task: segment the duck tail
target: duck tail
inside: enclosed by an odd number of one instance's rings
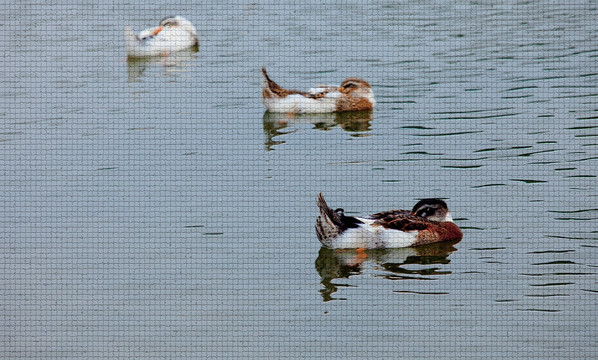
[[[321,192],[317,197],[317,204],[319,208],[320,214],[317,218],[315,227],[318,238],[323,245],[328,244],[343,232],[343,223],[340,215],[329,207],[323,197]]]
[[[266,84],[269,85],[270,83],[275,84],[269,77],[268,75],[265,67],[262,67],[261,70],[263,76]]]
[[[274,97],[280,97],[280,96],[284,91],[284,89],[280,87],[277,83],[270,79],[268,75],[265,67],[262,67],[261,72],[262,70],[263,80],[263,97],[267,98]]]
[[[125,31],[125,46],[127,54],[129,57],[133,57],[137,56],[140,50],[139,38],[137,36],[132,30],[131,28],[127,26],[124,31]]]
[[[296,90],[291,90],[283,88],[277,84],[277,83],[270,79],[264,66],[261,70],[263,77],[262,93],[262,97],[266,99],[269,98],[283,98],[289,95],[296,94],[306,95],[307,93]]]

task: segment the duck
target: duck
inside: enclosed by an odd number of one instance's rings
[[[160,21],[159,26],[147,29],[142,31],[137,35],[132,31],[130,27],[125,27],[125,45],[128,58],[150,57],[153,56],[165,55],[198,45],[198,39],[196,29],[190,21],[181,16],[172,16],[164,18]]]
[[[353,77],[345,79],[340,86],[320,85],[305,92],[296,90],[291,90],[283,88],[271,79],[264,66],[262,69],[263,80],[262,91],[262,101],[268,112],[279,113],[297,114],[316,113],[327,113],[353,111],[372,111],[376,104],[371,86],[368,82],[360,78]]]
[[[422,245],[446,241],[460,241],[463,235],[461,230],[454,222],[447,205],[443,200],[433,198],[423,199],[417,202],[411,211],[407,210],[390,210],[363,217],[354,217],[345,215],[342,208],[332,210],[327,204],[321,192],[317,197],[317,204],[320,214],[317,218],[315,227],[318,238],[323,246],[334,249],[374,249],[399,248]]]

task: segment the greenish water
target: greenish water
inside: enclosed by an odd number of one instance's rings
[[[99,357],[364,358],[590,358],[596,355],[598,288],[597,168],[598,134],[597,7],[592,5],[557,5],[536,1],[518,5],[445,5],[338,3],[310,4],[208,3],[142,6],[120,2],[69,6],[5,5],[1,17],[3,65],[0,114],[1,252],[0,353],[4,358]],[[465,236],[460,243],[368,252],[322,250],[314,232],[315,196],[322,191],[331,205],[356,215],[394,208],[411,208],[419,198],[444,197]],[[302,89],[356,75],[371,82],[379,105],[373,113],[297,116],[265,114],[260,98],[261,65],[283,86]],[[123,27],[128,24],[138,31],[173,13],[183,15],[198,27],[200,48],[165,58],[128,62],[124,54]]]

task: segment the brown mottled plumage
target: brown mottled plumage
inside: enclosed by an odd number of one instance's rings
[[[462,233],[458,226],[452,222],[446,221],[441,222],[437,221],[432,221],[420,216],[414,215],[404,210],[399,210],[387,215],[385,218],[376,220],[371,226],[381,226],[385,228],[407,232],[417,231],[416,242],[412,245],[414,246],[444,241],[459,240],[462,238]]]
[[[348,78],[343,82],[339,88],[339,90],[344,96],[340,97],[337,103],[337,112],[350,111],[355,111],[372,110],[373,105],[366,97],[358,96],[362,88],[371,89],[370,84],[365,80],[357,78]]]
[[[319,113],[372,110],[376,102],[375,102],[371,86],[367,81],[357,78],[348,78],[342,83],[340,87],[323,85],[319,85],[316,92],[314,89],[307,92],[282,88],[268,76],[265,68],[262,68],[262,73],[264,80],[262,90],[262,99],[267,110],[274,112],[293,113]],[[292,95],[299,95],[299,97],[289,97]]]
[[[262,96],[265,98],[281,97],[285,97],[289,95],[296,94],[300,94],[306,96],[309,94],[305,92],[301,92],[297,90],[293,90],[285,89],[281,87],[276,83],[270,79],[266,71],[265,67],[262,68],[262,73],[266,82],[268,86],[263,88]]]

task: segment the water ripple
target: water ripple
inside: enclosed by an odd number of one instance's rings
[[[534,287],[551,287],[564,286],[573,285],[576,283],[570,282],[555,282],[551,283],[534,284],[530,284],[529,286]]]
[[[564,253],[575,252],[575,250],[545,250],[541,251],[536,251],[528,252],[528,254],[542,254],[551,253],[555,253],[559,254],[560,253]]]
[[[506,186],[506,184],[502,183],[491,183],[489,184],[485,184],[476,186],[472,186],[473,189],[479,188],[492,187],[502,186]]]
[[[481,133],[484,131],[481,130],[477,131],[468,131],[454,132],[446,133],[426,134],[417,134],[414,136],[427,137],[439,137],[452,136],[465,135],[472,134]]]
[[[522,182],[528,184],[535,184],[541,183],[545,183],[549,182],[544,180],[530,179],[508,179],[511,181],[518,182]]]
[[[549,210],[547,211],[551,213],[566,214],[574,214],[579,213],[594,212],[598,212],[598,208],[591,208],[590,209],[586,209],[566,210],[559,210],[561,211],[553,210]]]
[[[532,263],[531,265],[537,266],[540,265],[548,265],[565,264],[571,264],[576,265],[576,263],[571,261],[565,260],[561,261],[555,261],[539,263]]]
[[[507,113],[505,114],[499,114],[480,116],[468,116],[452,117],[438,118],[438,120],[472,120],[487,119],[498,118],[516,116],[521,114],[517,113]]]
[[[394,293],[405,294],[425,295],[447,295],[450,293],[448,292],[426,292],[418,291],[396,290],[398,291],[393,291]]]
[[[441,166],[441,168],[452,169],[475,169],[483,167],[485,165],[443,165],[445,166]]]

